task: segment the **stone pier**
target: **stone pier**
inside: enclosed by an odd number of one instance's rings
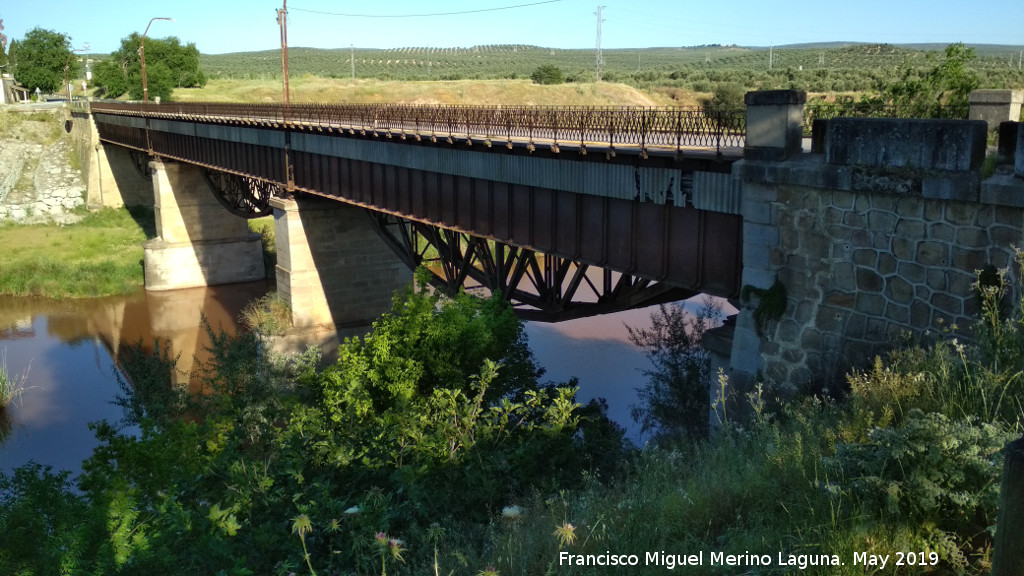
[[[155,160],[150,165],[153,181],[157,238],[147,242],[144,247],[145,286],[147,290],[167,290],[262,280],[265,276],[260,236],[249,231],[247,221],[231,214],[220,204],[200,168],[186,164]]]
[[[295,199],[273,199],[278,262],[276,270],[278,293],[290,305],[294,329],[327,331],[367,326],[383,313],[390,310],[393,293],[412,283],[412,273],[375,231],[371,221],[364,209],[337,201],[306,196]]]

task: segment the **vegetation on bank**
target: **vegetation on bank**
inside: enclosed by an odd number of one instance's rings
[[[8,247],[0,266],[0,294],[57,298],[81,298],[134,293],[141,288],[143,280],[143,243],[154,235],[152,210],[105,209],[86,214],[80,222],[65,226],[49,224],[18,225],[12,224],[0,225],[0,245]]]
[[[0,263],[0,295],[54,298],[86,298],[130,294],[142,289],[144,281],[143,258],[143,244],[156,235],[153,209],[141,207],[109,208],[84,213],[82,220],[73,224],[59,226],[52,224],[0,224],[0,244],[10,248]],[[276,259],[272,218],[250,221],[250,228],[262,236],[264,263],[269,278],[273,272]]]
[[[216,336],[214,360],[202,369],[207,394],[191,397],[168,383],[168,358],[142,356],[125,364],[124,422],[95,425],[100,444],[77,481],[32,464],[0,480],[0,570],[6,573],[173,574],[608,574],[609,567],[560,564],[560,555],[637,554],[636,574],[662,574],[667,565],[643,565],[648,553],[705,554],[705,565],[685,568],[688,574],[749,573],[750,565],[710,566],[710,553],[770,556],[765,573],[862,574],[872,569],[855,563],[854,554],[889,554],[892,574],[985,574],[989,566],[1004,442],[1021,434],[1024,327],[1018,306],[1009,318],[1008,287],[1004,277],[978,289],[984,303],[974,346],[937,334],[849,376],[845,398],[814,395],[780,400],[759,387],[742,400],[748,407],[742,420],[724,410],[713,434],[676,427],[680,434],[637,452],[623,442],[621,430],[605,419],[599,406],[574,403],[574,383],[544,386],[520,325],[505,302],[461,296],[449,302],[424,291],[402,295],[366,338],[345,341],[335,364],[323,367],[312,353],[286,363],[262,353],[255,335]],[[914,552],[919,565],[893,567],[897,552]],[[640,339],[645,346],[660,337],[651,332]],[[668,423],[671,410],[653,416]]]

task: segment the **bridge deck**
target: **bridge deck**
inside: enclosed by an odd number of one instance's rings
[[[681,132],[684,121],[709,121],[691,109],[542,109],[462,107],[402,107],[397,111],[384,107],[273,106],[202,104],[145,105],[94,103],[92,109],[102,140],[160,156],[279,185],[282,189],[320,195],[377,211],[688,289],[732,298],[740,291],[742,220],[737,214],[695,209],[682,182],[702,169],[728,177],[729,165],[740,156],[740,148],[691,149],[702,143],[742,142],[742,135],[726,135],[721,121],[714,134]]]

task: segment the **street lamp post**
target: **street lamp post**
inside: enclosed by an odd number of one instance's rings
[[[64,69],[64,88],[67,92],[68,98],[68,103],[70,104],[72,97],[72,88],[69,82],[69,75],[70,61],[74,54],[78,52],[86,52],[91,48],[87,42],[81,49],[74,49],[69,52]]]
[[[140,40],[140,45],[139,52],[141,65],[143,88],[143,99],[144,103],[148,103],[148,88],[144,50],[144,42],[149,29],[153,22],[157,20],[168,20],[173,22],[174,19],[167,17],[155,17],[150,20]]]

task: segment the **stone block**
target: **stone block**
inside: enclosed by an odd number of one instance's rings
[[[833,190],[832,195],[831,202],[834,207],[844,211],[848,211],[853,209],[855,202],[855,197],[853,193],[839,190]]]
[[[757,264],[770,262],[771,257],[772,247],[745,242],[744,241],[742,250],[743,252],[743,262],[757,265]]]
[[[937,293],[933,295],[930,303],[934,309],[941,311],[951,316],[960,316],[963,312],[962,300],[942,293]]]
[[[925,120],[858,118],[838,118],[830,122],[826,155],[827,162],[831,164],[907,169],[915,169],[966,172],[979,170],[985,156],[987,127],[984,122],[955,120]]]
[[[932,308],[928,303],[919,299],[915,299],[910,306],[910,315],[909,324],[919,329],[924,329],[928,327],[930,323]]]
[[[952,247],[952,265],[954,269],[972,271],[982,269],[987,263],[986,254],[984,250],[976,249],[966,249],[958,247]]]
[[[930,199],[953,200],[968,202],[976,202],[979,198],[981,181],[979,173],[952,174],[948,173],[925,175],[921,181],[921,197]]]
[[[745,157],[755,159],[780,160],[800,153],[802,144],[803,107],[806,100],[806,93],[794,91],[764,91],[748,93],[745,97],[747,108]]]
[[[901,305],[890,302],[887,307],[886,312],[886,318],[893,322],[903,325],[908,324],[910,320],[910,310],[908,306]]]
[[[906,197],[897,199],[895,210],[900,217],[902,222],[909,218],[919,218],[922,216],[924,203],[921,199],[912,197]]]
[[[892,302],[903,305],[909,304],[913,300],[915,292],[913,286],[903,278],[896,276],[891,276],[886,281],[885,294]]]
[[[910,262],[899,262],[897,269],[897,273],[907,281],[912,284],[920,284],[926,281],[926,269],[922,266],[916,263]]]
[[[806,325],[811,321],[814,316],[816,308],[815,303],[805,300],[798,303],[794,309],[793,314],[793,319],[798,323],[802,325]]]
[[[743,228],[743,238],[744,244],[773,247],[779,245],[779,228],[776,226],[765,224],[749,223],[745,222]]]
[[[1014,175],[1019,178],[1024,178],[1024,123],[1019,123],[1018,126],[1017,141],[1014,156]]]
[[[992,245],[999,246],[1021,245],[1024,238],[1024,234],[1021,229],[1006,226],[996,225],[989,229],[989,237]]]
[[[988,131],[996,131],[1002,122],[1020,120],[1021,105],[1024,100],[1024,92],[1017,90],[974,90],[969,96],[969,119],[985,121]]]
[[[944,270],[940,268],[932,268],[927,270],[927,285],[931,290],[938,291],[945,291],[948,286]]]
[[[819,308],[815,323],[815,327],[823,332],[832,333],[838,333],[842,328],[844,316],[844,311],[840,309],[827,306],[823,306]]]
[[[867,322],[867,318],[865,315],[857,313],[850,314],[847,324],[845,332],[848,337],[858,339],[864,337]]]
[[[744,286],[751,286],[765,290],[772,287],[770,286],[775,283],[775,272],[762,268],[756,265],[747,265],[743,267],[743,279],[742,281]],[[743,260],[746,261],[757,262],[757,260]]]
[[[884,312],[886,302],[884,298],[881,294],[867,293],[859,293],[857,296],[857,303],[856,307],[857,311],[872,317],[880,317]]]
[[[955,239],[956,229],[952,226],[943,222],[935,222],[928,225],[927,238],[938,241],[945,242],[951,242]]]
[[[235,240],[202,241],[169,243],[158,238],[148,241],[144,246],[144,266],[145,286],[147,290],[168,290],[256,281],[265,277],[260,236],[249,233],[246,237]]]
[[[877,269],[881,275],[886,276],[893,274],[896,270],[898,264],[896,259],[892,254],[883,252],[879,254]]]
[[[868,222],[869,226],[872,230],[890,233],[894,231],[898,217],[891,212],[880,210],[872,210],[868,215]]]
[[[986,246],[990,243],[987,231],[985,229],[974,227],[965,227],[958,230],[956,236],[956,242],[959,246],[967,248],[978,248]]]
[[[861,248],[853,251],[853,261],[857,266],[872,268],[876,267],[878,259],[878,254],[874,249],[868,248]],[[858,278],[860,272],[858,270]]]
[[[969,272],[958,270],[951,270],[947,272],[948,293],[963,297],[974,295],[974,285],[977,281],[977,276],[973,271],[982,269],[981,267],[973,269]]]
[[[887,334],[888,322],[881,318],[881,313],[880,313],[874,317],[869,317],[866,323],[865,332],[865,338],[870,341],[880,342],[884,340]]]
[[[947,245],[939,242],[929,241],[923,241],[918,244],[916,256],[917,262],[925,266],[945,266],[949,260],[949,251]]]
[[[744,199],[741,203],[741,212],[745,222],[763,225],[772,224],[772,208],[771,203]]]
[[[925,235],[925,223],[915,218],[901,217],[895,228],[895,234],[906,238],[915,239],[922,239]]]
[[[857,270],[857,289],[862,292],[876,293],[881,292],[884,286],[884,280],[875,269],[868,267],[859,267]]]
[[[831,251],[832,241],[827,235],[819,232],[809,232],[805,234],[803,246],[803,250],[809,260],[821,260],[828,259]]]
[[[890,244],[892,253],[895,257],[901,260],[911,260],[916,256],[917,242],[914,240],[902,237],[893,237]]]
[[[863,215],[857,212],[850,211],[845,213],[843,223],[848,226],[855,227],[861,227],[865,225],[865,221]]]
[[[1004,206],[1024,207],[1024,179],[1008,174],[995,174],[981,183],[980,202]]]

